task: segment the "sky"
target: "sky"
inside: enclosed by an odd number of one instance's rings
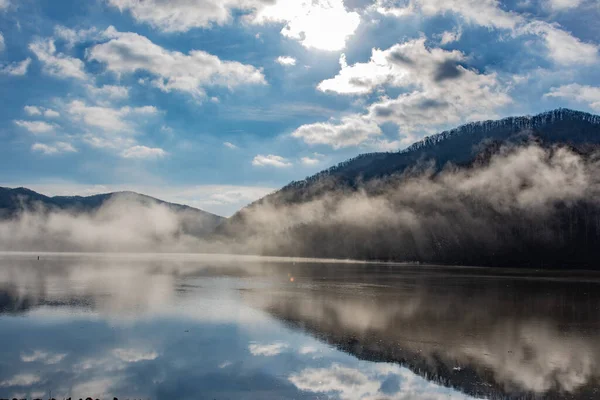
[[[425,136],[472,121],[536,113],[563,106],[600,114],[600,1],[594,0],[87,0],[0,0],[0,186],[23,186],[51,195],[87,195],[112,191],[131,190],[228,216],[247,204],[283,186],[362,153],[400,150]]]

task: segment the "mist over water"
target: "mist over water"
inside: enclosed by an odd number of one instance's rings
[[[197,250],[200,243],[197,237],[185,231],[185,224],[191,218],[201,218],[197,216],[191,217],[184,212],[174,210],[163,204],[148,202],[141,202],[130,196],[120,195],[108,201],[96,211],[92,212],[49,210],[42,208],[23,211],[14,218],[0,222],[0,243],[3,250],[71,251],[132,252],[170,251],[175,252]],[[201,219],[195,223],[202,224]]]
[[[598,202],[600,190],[600,163],[596,154],[582,154],[566,147],[543,148],[535,143],[524,146],[502,147],[495,155],[478,160],[469,168],[459,168],[448,164],[440,173],[431,165],[423,164],[394,177],[364,183],[355,190],[332,186],[324,179],[325,192],[302,202],[302,191],[291,200],[283,192],[245,209],[224,224],[217,235],[197,235],[184,228],[188,217],[161,204],[135,202],[130,197],[115,198],[93,213],[76,213],[42,210],[27,210],[11,220],[0,222],[0,246],[4,250],[179,252],[207,252],[261,254],[410,261],[486,263],[494,256],[503,257],[512,252],[517,260],[528,249],[532,260],[547,246],[565,253],[578,252],[584,261],[600,236],[600,224]]]

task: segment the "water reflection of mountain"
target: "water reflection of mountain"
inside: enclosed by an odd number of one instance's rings
[[[400,363],[421,376],[472,395],[491,398],[562,398],[581,399],[600,398],[600,274],[585,272],[545,272],[377,265],[313,263],[248,258],[164,256],[143,257],[43,256],[40,262],[29,256],[15,256],[14,260],[5,257],[0,268],[0,314],[24,314],[43,308],[42,314],[58,309],[76,310],[133,321],[153,315],[178,316],[197,320],[246,319],[256,321],[257,315],[240,312],[239,292],[247,304],[267,312],[297,329],[302,329],[336,347],[363,359]]]
[[[18,315],[40,307],[46,306],[55,308],[66,307],[76,307],[90,309],[93,302],[93,298],[85,297],[71,300],[55,299],[50,299],[46,297],[46,293],[38,293],[34,294],[22,293],[16,286],[10,285],[2,285],[0,288],[0,314],[11,314]]]
[[[246,300],[293,326],[304,330],[344,351],[366,360],[397,362],[422,376],[472,395],[497,399],[511,398],[526,399],[545,398],[590,399],[600,397],[600,282],[580,278],[565,280],[551,274],[539,279],[528,279],[510,275],[498,276],[488,272],[479,277],[475,269],[450,273],[405,271],[400,274],[382,269],[376,274],[358,274],[350,285],[332,278],[318,278],[319,274],[296,279],[298,287],[289,291],[252,291],[245,294]]]

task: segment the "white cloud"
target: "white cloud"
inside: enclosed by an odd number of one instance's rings
[[[232,143],[230,142],[224,142],[223,145],[228,148],[231,149],[237,149],[238,147]]]
[[[87,88],[90,94],[95,97],[100,97],[107,98],[111,100],[123,100],[129,98],[129,88],[124,86],[114,85],[103,85],[102,87],[98,87],[91,85],[87,85]]]
[[[291,167],[292,165],[286,158],[276,155],[268,155],[266,156],[262,155],[258,155],[252,160],[252,165],[264,167],[265,166],[270,166],[274,167],[279,168]]]
[[[115,349],[113,351],[114,355],[122,361],[129,363],[136,363],[142,361],[149,361],[154,360],[158,358],[158,354],[154,351],[142,351],[134,349]]]
[[[282,353],[285,349],[289,348],[287,344],[279,342],[275,343],[262,345],[262,344],[253,343],[249,345],[249,350],[253,356],[266,356],[268,357],[277,355]]]
[[[277,63],[283,66],[295,66],[297,61],[296,60],[295,58],[288,56],[281,56],[276,59],[276,61]]]
[[[395,0],[378,0],[375,7],[382,14],[402,16],[420,12],[427,16],[432,16],[452,12],[462,17],[466,22],[490,28],[503,29],[509,30],[515,35],[532,34],[538,36],[544,43],[548,50],[548,56],[554,61],[560,64],[585,64],[590,65],[597,61],[598,46],[590,43],[585,43],[570,33],[562,29],[559,25],[537,20],[529,20],[523,16],[514,12],[502,10],[501,1],[495,0],[411,0],[402,6],[397,6]],[[577,0],[551,0],[564,5],[574,5]]]
[[[26,363],[35,362],[41,362],[47,365],[53,365],[58,363],[62,361],[66,356],[66,354],[56,354],[38,350],[37,350],[30,354],[21,354],[21,361]]]
[[[421,130],[431,133],[448,126],[470,121],[484,120],[496,117],[495,110],[510,103],[510,97],[501,92],[492,92],[489,87],[481,85],[479,81],[465,83],[464,92],[454,93],[446,89],[423,92],[417,91],[400,95],[396,98],[384,98],[369,107],[369,116],[380,123],[391,122],[399,126],[402,133],[410,135]],[[494,76],[490,76],[489,81],[490,85],[496,85]]]
[[[45,109],[44,114],[45,117],[50,118],[56,118],[60,117],[60,113],[54,110],[50,109]]]
[[[462,35],[462,28],[458,28],[451,31],[444,31],[441,36],[440,40],[440,44],[443,45],[459,41],[461,39]]]
[[[256,10],[249,18],[253,24],[263,24],[277,22],[286,24],[280,33],[284,36],[297,40],[305,47],[329,51],[336,51],[345,48],[347,39],[354,34],[360,23],[360,14],[348,11],[345,6],[343,0],[331,0],[295,1],[277,0]]]
[[[0,65],[0,74],[10,75],[15,76],[24,76],[27,72],[29,66],[31,62],[31,58],[27,58],[20,62],[12,62],[14,63]]]
[[[562,11],[570,9],[579,7],[582,4],[583,0],[546,0],[546,3],[548,7],[555,11]]]
[[[140,145],[136,145],[122,152],[121,156],[125,158],[136,159],[155,159],[164,158],[168,153],[160,148],[152,148],[145,146]]]
[[[318,165],[321,161],[321,160],[317,158],[307,157],[303,157],[302,156],[301,161],[304,165],[311,166]]]
[[[41,116],[43,115],[48,118],[56,118],[60,116],[60,115],[57,111],[47,108],[35,106],[26,105],[23,110],[30,116]]]
[[[59,25],[54,28],[55,37],[65,41],[68,47],[73,47],[75,44],[89,40],[90,40],[96,37],[98,32],[96,28],[94,27],[86,29],[75,30]]]
[[[168,2],[157,0],[147,0],[143,1],[135,0],[108,0],[109,4],[117,8],[122,12],[128,9],[134,18],[139,21],[146,22],[159,29],[166,32],[184,32],[194,28],[204,28],[209,27],[213,24],[221,25],[231,20],[231,9],[241,7],[245,5],[251,6],[253,2],[249,1],[223,0],[176,0]]]
[[[63,142],[57,142],[49,145],[41,143],[35,143],[31,146],[31,150],[35,152],[39,152],[48,155],[53,155],[65,153],[77,152],[77,149],[69,143]]]
[[[114,392],[114,388],[116,384],[116,381],[114,377],[100,377],[96,378],[86,379],[74,384],[70,390],[73,393],[85,393],[94,399],[103,398],[109,398],[109,393]],[[109,369],[116,368],[112,365],[108,365]],[[98,369],[108,367],[104,365]]]
[[[10,3],[9,0],[0,0],[0,10],[3,10],[9,7]]]
[[[298,351],[298,353],[303,355],[316,353],[320,351],[318,348],[313,346],[312,346],[309,345],[301,347]]]
[[[357,146],[383,133],[376,123],[360,116],[343,117],[339,123],[333,122],[317,123],[304,125],[295,130],[292,134],[293,137],[301,139],[306,143],[310,145],[328,145],[336,149],[353,146]]]
[[[28,105],[24,107],[24,110],[28,115],[33,116],[37,116],[42,115],[42,111],[39,107],[33,106],[28,106]]]
[[[44,71],[48,74],[60,78],[72,78],[84,80],[87,78],[84,68],[84,63],[79,59],[71,57],[62,53],[57,52],[53,38],[48,38],[46,39],[35,39],[29,46],[29,48],[36,56],[44,66]]]
[[[132,107],[127,106],[119,108],[115,108],[104,106],[90,106],[79,100],[75,100],[67,105],[67,111],[73,120],[82,122],[91,127],[95,127],[100,128],[106,131],[133,131],[133,124],[127,117],[139,117],[145,115],[151,115],[159,112],[154,106]]]
[[[348,65],[343,56],[340,61],[341,69],[336,77],[321,82],[318,86],[319,90],[345,94],[366,94],[388,86],[401,88],[406,91],[395,98],[383,97],[368,107],[369,113],[367,119],[370,124],[389,122],[399,125],[405,136],[417,130],[430,130],[446,125],[467,121],[495,117],[495,111],[512,101],[495,73],[483,74],[460,65],[468,60],[462,52],[426,47],[424,37],[392,46],[386,50],[373,49],[371,58],[368,62]]]
[[[163,158],[169,154],[161,148],[154,148],[141,145],[133,138],[138,128],[146,119],[159,113],[158,109],[153,106],[132,107],[128,106],[117,108],[104,105],[89,105],[79,99],[68,103],[65,107],[66,112],[73,123],[81,123],[84,129],[88,131],[81,136],[82,141],[95,148],[113,151],[121,157],[131,159],[156,159]]]
[[[89,145],[93,147],[98,149],[102,149],[122,151],[123,149],[127,149],[135,145],[137,143],[133,138],[120,135],[106,135],[87,133],[82,136],[82,140]]]
[[[128,110],[128,113],[136,113],[141,114],[150,115],[158,113],[158,109],[154,106],[142,106],[140,107],[124,107],[125,110]]]
[[[5,40],[3,35],[1,31],[0,34],[0,52],[3,52],[5,49]]]
[[[156,87],[165,92],[180,91],[199,97],[205,96],[205,86],[224,86],[231,89],[242,84],[266,84],[265,78],[262,71],[252,66],[230,61],[223,61],[215,56],[200,50],[192,50],[187,55],[180,52],[167,50],[155,44],[145,37],[134,33],[119,33],[113,27],[109,27],[104,35],[111,38],[108,42],[97,45],[88,50],[88,59],[105,63],[108,70],[117,74],[132,73],[143,70],[153,74],[155,78],[151,83]]]
[[[55,125],[42,121],[33,121],[15,120],[14,123],[18,126],[23,128],[34,134],[42,134],[52,132],[56,127]]]
[[[600,87],[596,87],[592,86],[573,83],[574,84],[565,85],[558,87],[552,87],[549,92],[544,96],[551,97],[562,98],[579,102],[586,103],[588,106],[596,111],[600,112]]]
[[[567,65],[593,65],[599,61],[598,54],[599,49],[597,45],[583,42],[565,30],[561,29],[559,25],[540,21],[533,21],[522,28],[520,32],[534,34],[540,37],[544,40],[549,53],[549,57],[558,64]]]
[[[233,21],[232,11],[237,10],[246,13],[245,19],[253,24],[260,24],[283,23],[282,35],[299,41],[306,47],[328,50],[338,50],[344,48],[347,38],[354,33],[360,22],[360,14],[346,10],[343,0],[302,0],[298,1],[280,0],[178,0],[167,2],[160,0],[109,0],[109,4],[123,11],[129,11],[136,20],[148,23],[164,32],[184,32],[194,28],[206,28],[214,24],[221,25]]]
[[[394,80],[398,81],[403,78],[401,71],[394,71],[393,65],[388,61],[386,52],[378,49],[373,49],[371,60],[367,63],[357,63],[351,66],[347,65],[345,53],[341,55],[340,60],[341,69],[337,76],[331,79],[325,80],[319,83],[317,88],[324,92],[334,92],[340,94],[364,94],[372,92],[376,88],[384,84],[389,83],[399,86],[399,83],[393,83]]]
[[[340,57],[341,70],[334,78],[323,81],[318,85],[318,89],[325,92],[329,91],[341,94],[360,94],[369,93],[384,85],[388,85],[396,87],[409,87],[417,85],[437,86],[438,83],[462,77],[467,70],[458,64],[466,60],[465,55],[458,50],[450,51],[438,48],[426,48],[425,39],[421,38],[395,45],[386,50],[373,49],[371,59],[366,63],[347,64],[345,54]]]
[[[522,17],[515,13],[501,10],[499,0],[411,0],[400,5],[395,0],[377,0],[375,7],[377,11],[385,15],[403,16],[413,14],[419,11],[426,16],[432,16],[450,12],[462,16],[466,22],[491,28],[498,28],[513,29],[522,21]]]
[[[42,380],[39,376],[32,374],[20,374],[14,376],[10,379],[0,382],[0,387],[26,386],[30,386],[34,384],[38,383]]]

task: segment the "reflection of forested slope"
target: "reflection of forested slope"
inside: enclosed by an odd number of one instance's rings
[[[351,285],[336,283],[335,279],[296,278],[300,285],[294,292],[245,292],[245,300],[297,328],[304,329],[320,339],[359,358],[374,361],[396,362],[426,378],[475,396],[497,399],[590,399],[600,397],[600,343],[597,336],[600,319],[600,283],[554,280],[536,280],[505,277],[479,276],[475,280],[456,271],[450,274],[436,273],[430,275],[394,274],[379,270],[376,282],[364,276],[362,282]]]
[[[37,293],[33,295],[20,292],[17,287],[0,285],[0,314],[19,315],[44,306],[59,308],[63,307],[67,308],[71,308],[75,307],[83,309],[87,309],[91,308],[93,299],[84,297],[73,299],[53,299],[47,298],[45,294]]]
[[[234,238],[246,246],[248,237],[256,237],[248,248],[267,254],[322,257],[412,261],[478,265],[583,266],[597,268],[597,250],[600,246],[600,165],[597,154],[600,144],[600,116],[561,109],[531,117],[522,117],[470,124],[429,138],[401,152],[365,154],[299,182],[295,182],[240,211],[217,229],[221,237]]]

